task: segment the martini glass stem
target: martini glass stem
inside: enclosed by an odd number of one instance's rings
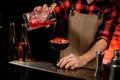
[[[58,63],[60,59],[60,50],[57,50],[58,54],[57,52],[58,56],[57,54],[57,62],[55,63]]]

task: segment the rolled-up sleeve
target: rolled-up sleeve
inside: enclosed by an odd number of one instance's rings
[[[114,22],[115,18],[117,14],[117,10],[116,10],[115,6],[110,7],[112,8],[107,8],[104,10],[103,21],[102,25],[99,27],[99,31],[97,35],[96,40],[97,41],[101,39],[103,39],[107,41],[108,44],[108,46],[111,40],[115,29],[115,25],[116,25]]]

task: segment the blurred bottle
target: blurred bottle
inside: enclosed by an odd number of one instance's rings
[[[27,26],[26,24],[22,24],[22,27],[20,40],[18,50],[18,59],[21,61],[31,61],[31,50],[28,38],[27,33],[26,25]]]
[[[8,61],[14,60],[17,59],[17,55],[18,53],[17,54],[18,48],[18,42],[16,37],[16,33],[15,30],[16,32],[15,28],[15,24],[16,23],[12,22],[10,24],[10,34],[9,39],[8,52]]]
[[[0,26],[0,64],[2,64],[6,63],[7,58],[6,55],[7,51],[6,48],[7,50],[7,45],[6,34],[6,30],[4,26]]]
[[[109,80],[120,80],[120,50],[115,50],[114,52],[114,56],[112,60],[111,65],[110,73]]]

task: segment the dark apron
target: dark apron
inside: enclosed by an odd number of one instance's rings
[[[91,48],[95,40],[95,37],[99,27],[101,25],[103,18],[99,19],[98,20],[98,15],[81,14],[76,14],[72,15],[70,13],[69,18],[69,22],[68,35],[67,37],[70,42],[70,43],[69,47],[61,51],[60,56],[61,58],[70,54],[71,53],[76,54],[74,55],[79,55],[79,56],[86,52],[87,51]],[[92,69],[95,69],[96,67],[96,60],[94,60],[92,61],[86,65],[84,67]]]

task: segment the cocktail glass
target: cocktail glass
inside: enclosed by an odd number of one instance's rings
[[[55,67],[57,62],[60,60],[60,51],[66,49],[69,45],[69,40],[65,39],[61,37],[57,37],[51,40],[50,41],[51,46],[55,49],[57,50],[57,54],[58,54],[56,63],[55,62]]]

